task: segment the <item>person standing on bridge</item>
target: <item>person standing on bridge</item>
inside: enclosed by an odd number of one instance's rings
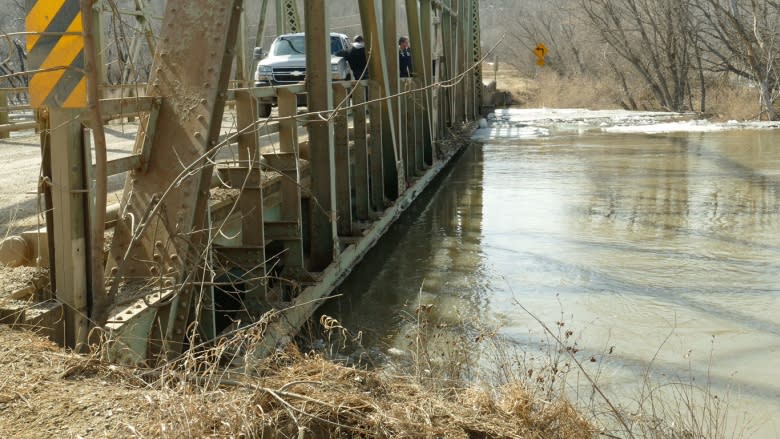
[[[398,41],[399,47],[399,61],[400,77],[412,77],[412,58],[411,54],[410,49],[409,39],[405,36],[401,36]]]
[[[353,79],[357,80],[366,79],[368,78],[366,54],[363,37],[360,35],[355,36],[351,47],[337,52],[336,56],[344,57],[347,61],[352,72]]]

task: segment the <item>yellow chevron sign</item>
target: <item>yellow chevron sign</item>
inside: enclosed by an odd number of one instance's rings
[[[83,31],[79,0],[38,0],[33,3],[27,13],[25,26],[27,32],[33,32],[27,37],[26,46],[31,70],[44,70],[33,75],[29,83],[30,102],[33,107],[44,106],[66,108],[83,108],[87,106],[86,93],[86,78],[84,74],[84,50]]]

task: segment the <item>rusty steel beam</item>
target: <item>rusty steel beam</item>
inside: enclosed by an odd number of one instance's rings
[[[338,234],[342,236],[349,236],[353,234],[352,213],[352,195],[349,142],[349,130],[347,114],[348,109],[344,108],[334,114],[334,164],[336,191],[336,213]],[[345,107],[348,101],[347,96],[348,91],[342,83],[333,84],[333,99],[337,106]]]
[[[368,134],[366,120],[366,106],[362,104],[366,101],[366,87],[362,82],[355,85],[352,96],[352,101],[355,106],[353,109],[353,130],[354,134],[353,157],[352,161],[354,172],[353,177],[355,196],[355,209],[357,221],[365,221],[369,219],[369,194],[368,161],[368,147],[367,138]]]
[[[482,63],[480,21],[479,8],[480,0],[471,0],[472,8],[472,20],[471,25],[472,33],[471,46],[472,56],[471,60],[474,66],[473,78],[474,90],[474,111],[475,117],[479,116],[481,112],[483,93]]]
[[[287,33],[295,33],[301,31],[300,20],[297,7],[295,0],[276,0],[276,31],[277,35]]]
[[[7,126],[9,123],[8,106],[7,91],[0,88],[0,127]],[[0,139],[10,137],[9,130],[0,130]]]
[[[75,348],[84,349],[89,329],[88,294],[90,281],[89,244],[88,173],[90,160],[89,149],[85,144],[83,127],[79,121],[80,110],[66,109],[51,109],[48,113],[47,126],[48,138],[44,145],[44,152],[56,166],[51,166],[50,181],[43,183],[49,186],[51,198],[51,221],[46,221],[53,231],[48,238],[52,240],[49,248],[53,250],[51,255],[58,264],[52,276],[55,297],[64,306],[65,345]]]
[[[329,115],[312,116],[307,122],[311,161],[311,174],[312,182],[309,206],[310,226],[310,271],[321,271],[332,262],[337,252],[337,235],[335,205],[336,197],[334,139],[334,130],[333,121]],[[306,80],[308,99],[308,108],[310,112],[330,111],[333,107],[333,97],[331,85],[331,63],[329,30],[325,0],[310,0],[305,3],[306,64]]]
[[[382,17],[376,7],[376,2],[372,0],[358,0],[363,33],[370,56],[368,66],[370,80],[376,84],[378,93],[373,94],[371,99],[379,99],[391,96],[393,89],[390,83],[397,82],[398,73],[395,36],[389,38],[385,36],[386,28],[382,26]],[[380,137],[375,139],[374,144],[380,147],[379,152],[381,156],[382,176],[382,196],[392,200],[397,196],[399,184],[398,164],[400,157],[397,138],[397,120],[396,105],[393,99],[384,99],[380,101],[381,111],[370,110],[372,114],[371,119],[374,123],[373,113],[377,115],[377,119],[381,118],[381,124]],[[384,201],[373,199],[374,209],[380,211],[384,209]],[[379,188],[379,182],[375,183],[374,188]],[[387,41],[392,41],[392,45],[388,46]],[[395,64],[391,64],[391,59],[395,59]],[[380,158],[372,159],[379,163]],[[394,18],[394,9],[390,15]],[[394,28],[391,35],[395,35]],[[379,123],[375,127],[380,128]],[[383,11],[388,8],[384,6]]]
[[[213,167],[210,157],[216,152],[242,5],[242,0],[192,0],[185,6],[178,2],[168,2],[146,95],[163,97],[146,173],[134,172],[127,178],[121,204],[123,214],[116,227],[107,265],[106,277],[109,282],[111,299],[116,303],[124,301],[123,292],[142,281],[149,291],[169,294],[152,319],[152,328],[144,331],[152,334],[147,354],[169,357],[181,351],[190,317],[192,300],[196,294],[205,252],[206,206]],[[137,137],[134,153],[141,153],[144,140]]]

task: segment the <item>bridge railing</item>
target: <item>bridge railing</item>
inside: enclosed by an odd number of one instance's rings
[[[305,84],[270,88],[230,87],[243,9],[240,1],[190,0],[185,9],[169,1],[161,28],[145,96],[101,100],[102,121],[130,112],[141,115],[133,153],[110,162],[93,164],[83,128],[87,124],[84,109],[49,108],[39,120],[42,135],[43,171],[42,188],[46,202],[47,235],[42,246],[49,248],[52,299],[61,304],[63,329],[59,333],[65,345],[84,346],[92,329],[103,329],[111,341],[107,347],[114,358],[131,363],[153,358],[172,358],[197,340],[212,340],[238,322],[257,321],[265,312],[282,304],[285,310],[279,326],[269,327],[257,356],[300,326],[324,296],[328,295],[436,176],[462,145],[450,138],[479,115],[477,80],[478,29],[474,29],[477,0],[462,0],[455,14],[450,1],[405,3],[419,71],[413,78],[399,80],[396,53],[396,0],[377,2],[359,0],[362,29],[369,49],[369,81],[331,83],[326,0],[305,1],[307,74]],[[98,165],[110,174],[128,172],[108,254],[91,254],[96,223],[95,191]],[[257,119],[256,98],[275,95],[279,110],[273,118]],[[220,136],[226,103],[235,99],[236,127],[228,136]],[[299,111],[297,94],[307,93],[307,111]],[[240,309],[225,310],[235,298],[240,298]],[[191,40],[180,41],[184,29]],[[428,68],[436,59],[437,71]]]

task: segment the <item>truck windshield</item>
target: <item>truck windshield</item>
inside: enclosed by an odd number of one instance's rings
[[[294,36],[284,36],[277,39],[272,48],[272,54],[276,56],[305,54],[305,37],[301,35],[296,35]],[[331,36],[330,49],[331,55],[343,49],[339,36]]]

